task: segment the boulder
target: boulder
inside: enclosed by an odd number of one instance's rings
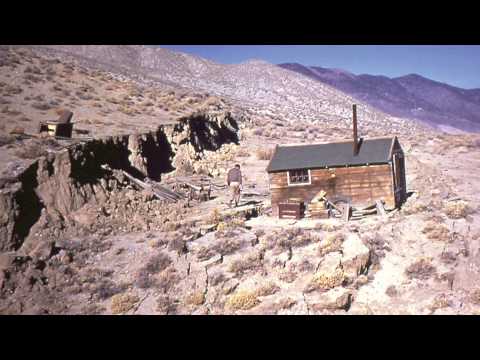
[[[321,263],[317,272],[313,276],[304,291],[310,292],[316,290],[326,290],[334,288],[343,284],[345,276],[343,270],[341,266],[341,254],[338,252],[331,252],[326,255]]]
[[[1,254],[0,252],[0,272],[4,271],[2,270],[7,270],[13,263],[15,259],[15,255],[13,254],[5,253]]]
[[[352,296],[351,291],[343,287],[336,287],[326,292],[321,294],[311,306],[313,310],[317,311],[328,310],[337,310],[342,309],[347,310],[351,304]]]
[[[344,242],[342,246],[343,254],[341,260],[341,264],[343,268],[345,275],[350,278],[353,279],[362,274],[366,271],[369,263],[370,257],[370,251],[367,246],[365,246],[357,234],[349,234]]]

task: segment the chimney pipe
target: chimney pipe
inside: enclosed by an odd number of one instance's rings
[[[357,119],[356,104],[353,104],[353,154],[355,157],[358,153],[359,149],[358,137],[357,130]]]

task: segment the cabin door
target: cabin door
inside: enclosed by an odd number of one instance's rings
[[[406,193],[406,189],[403,175],[405,170],[404,167],[403,155],[396,152],[393,156],[394,171],[395,185],[395,200],[397,204],[401,203],[403,199],[404,194]]]

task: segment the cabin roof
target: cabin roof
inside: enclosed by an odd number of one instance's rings
[[[318,144],[278,146],[266,170],[270,172],[282,171],[299,169],[348,166],[355,166],[369,164],[377,164],[388,163],[391,159],[391,151],[395,137],[387,138],[362,139],[360,145],[358,154],[354,157],[353,152],[353,140],[349,141]]]

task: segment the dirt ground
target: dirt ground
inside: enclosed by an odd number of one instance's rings
[[[311,124],[294,121],[274,123],[260,115],[242,123],[239,146],[232,146],[228,153],[218,151],[218,163],[226,169],[240,163],[244,175],[244,191],[259,194],[243,198],[239,208],[230,210],[227,189],[213,190],[211,201],[167,205],[129,185],[117,188],[104,199],[88,202],[73,215],[73,225],[58,229],[54,218],[32,227],[46,241],[55,237],[51,249],[40,248],[29,254],[8,252],[0,254],[0,314],[480,314],[480,141],[477,135],[446,135],[427,131],[412,135],[409,131],[395,129],[406,156],[408,201],[401,208],[385,216],[375,215],[347,223],[336,219],[299,221],[272,219],[268,194],[267,157],[264,157],[277,143],[307,143],[313,141],[331,141],[350,137],[350,130],[321,123]],[[82,74],[82,69],[54,62],[50,73],[34,69],[48,63],[27,53],[12,73],[0,72],[4,83],[22,87],[21,97],[38,96],[38,90],[53,91],[56,81],[36,87],[23,83],[25,73],[47,78],[63,75],[73,87],[87,86],[94,99],[84,100],[81,92],[77,99],[62,100],[62,105],[79,103],[73,107],[79,128],[94,136],[149,130],[210,101],[206,96],[176,95],[160,91],[147,93],[154,105],[145,105],[142,98],[130,93],[126,109],[138,109],[141,112],[132,116],[122,112],[122,104],[102,102],[99,108],[112,112],[94,121],[95,101],[113,96],[110,91],[119,99],[129,91],[139,91],[131,83],[110,79],[107,73]],[[33,131],[37,122],[53,116],[55,105],[49,111],[30,108],[30,100],[21,99],[14,87],[1,93],[9,101],[1,118],[4,136],[24,121],[25,132]],[[19,157],[18,152],[34,146],[54,152],[64,145],[49,140],[9,140],[0,147],[2,179],[20,174],[39,154],[34,153]],[[386,136],[380,126],[373,128],[360,127],[362,136]],[[213,182],[224,183],[224,172],[212,175]],[[7,123],[6,113],[16,110],[15,121]],[[175,112],[165,112],[169,102],[179,107]],[[187,98],[195,99],[191,110]],[[218,106],[227,102],[214,100]],[[20,121],[22,115],[32,120]]]

